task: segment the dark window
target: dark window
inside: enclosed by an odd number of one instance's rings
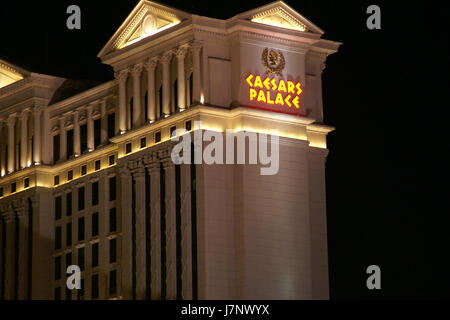
[[[56,258],[55,256],[55,263],[54,268],[55,276],[55,280],[60,280],[61,278],[61,256],[57,256]]]
[[[55,176],[54,177],[54,185],[58,185],[59,183],[59,175]]]
[[[170,128],[170,137],[171,137],[175,136],[176,126],[174,126]]]
[[[99,278],[98,274],[94,274],[96,275],[92,275],[91,295],[91,298],[94,299],[98,298],[99,290]]]
[[[190,120],[188,121],[187,121],[185,125],[187,125],[185,127],[187,131],[190,131],[191,129],[191,123],[192,125],[191,120]]]
[[[115,232],[117,227],[116,207],[110,209],[110,213],[109,218],[110,218],[109,223],[109,232]]]
[[[164,116],[163,111],[163,95],[162,91],[163,91],[162,85],[160,85],[158,92],[159,101],[160,117],[161,118],[165,117]]]
[[[115,135],[115,113],[112,113],[108,115],[108,139],[114,137]]]
[[[62,243],[62,233],[61,226],[57,226],[55,229],[55,250],[57,250],[61,249]]]
[[[101,142],[101,119],[98,119],[94,120],[94,145],[96,149],[100,144]]]
[[[54,290],[54,299],[57,300],[61,300],[61,287],[56,287]]]
[[[77,289],[77,299],[79,300],[83,300],[84,298],[84,292],[85,294],[84,286],[85,282],[84,279],[81,279],[80,283],[81,287],[78,291]]]
[[[93,245],[92,243],[92,268],[97,267],[98,265],[99,248],[99,244],[98,243],[94,243]]]
[[[111,270],[109,274],[109,294],[112,295],[116,294],[117,289],[116,280],[117,274],[116,270]]]
[[[72,224],[70,221],[68,224],[67,222],[66,229],[66,246],[71,246],[72,244]]]
[[[146,138],[144,137],[140,139],[140,146],[141,148],[145,148],[146,146]]]
[[[67,216],[71,216],[72,214],[72,192],[66,194],[66,214]]]
[[[83,241],[85,238],[85,219],[84,217],[80,217],[78,220],[78,241]]]
[[[68,129],[66,138],[67,148],[67,154],[68,158],[69,158],[74,155],[74,132],[73,130],[69,130]]]
[[[109,200],[112,201],[116,200],[116,177],[114,176],[109,179]]]
[[[98,170],[100,170],[101,166],[101,161],[100,160],[96,160],[95,163],[95,168],[96,172]]]
[[[114,155],[110,155],[109,158],[109,165],[114,165],[115,161],[115,156]]]
[[[86,175],[87,171],[87,167],[88,166],[84,165],[82,166],[81,167],[81,175]]]
[[[178,101],[178,79],[176,79],[174,83],[174,99],[175,111],[178,111],[179,110]]]
[[[144,123],[147,123],[148,119],[148,93],[146,90],[144,98],[144,114],[145,118],[144,119]]]
[[[87,151],[87,125],[85,124],[80,126],[80,141],[81,153],[83,153]]]
[[[190,107],[191,106],[193,102],[193,74],[191,73],[189,77],[189,99],[188,103]]]
[[[99,183],[100,182],[96,181],[92,183],[92,206],[98,205],[99,201]]]
[[[85,254],[85,248],[83,247],[78,249],[78,266],[79,266],[81,271],[84,271],[85,263],[85,257],[84,252]],[[83,289],[83,286],[82,287]]]
[[[130,153],[132,149],[132,144],[131,143],[127,143],[126,146],[126,154]]]
[[[160,132],[156,132],[155,135],[155,143],[157,143],[161,141],[161,132],[159,131]]]
[[[15,182],[11,184],[11,193],[17,192],[16,191],[16,183]]]
[[[67,180],[69,181],[73,179],[73,170],[69,170],[67,174]]]
[[[78,211],[80,211],[85,209],[85,186],[78,188]]]
[[[24,188],[28,188],[29,186],[29,178],[25,178],[24,181]]]
[[[66,254],[66,270],[71,264],[72,266],[72,253],[70,252]]]
[[[92,214],[92,237],[98,236],[99,232],[99,216],[98,212],[96,212]]]
[[[114,238],[115,239],[111,239],[109,244],[110,257],[109,262],[112,263],[116,262],[116,239]]]
[[[55,163],[60,160],[60,135],[56,135],[54,136],[53,137],[53,159],[54,163]]]
[[[134,108],[133,104],[134,106],[134,101],[133,96],[130,101],[130,107],[129,105],[130,111],[130,121],[129,119],[130,126],[128,127],[133,128],[133,124],[134,112]]]
[[[65,292],[66,290],[66,300],[72,300],[72,290],[70,289],[66,286]]]
[[[3,188],[0,188],[0,197],[4,196],[3,195]]]
[[[55,199],[55,220],[59,220],[61,218],[62,214],[62,196],[57,196]]]

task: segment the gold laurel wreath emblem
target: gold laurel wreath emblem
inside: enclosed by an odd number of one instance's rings
[[[285,65],[285,60],[283,55],[281,51],[276,52],[275,50],[270,50],[270,64],[269,61],[269,50],[270,49],[266,48],[263,50],[262,57],[262,64],[266,70],[266,74],[270,76],[272,74],[279,76],[281,75],[281,71],[284,69]]]

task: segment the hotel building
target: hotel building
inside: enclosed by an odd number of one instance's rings
[[[325,186],[326,134],[334,129],[323,124],[321,77],[327,56],[337,51],[339,43],[321,39],[323,31],[283,2],[277,1],[224,20],[194,15],[153,2],[141,0],[97,56],[115,70],[115,79],[75,94],[66,94],[76,87],[74,81],[53,76],[34,73],[0,60],[0,299],[329,299]],[[263,133],[277,128],[279,135],[279,172],[274,175],[260,175],[260,165],[244,164],[174,164],[170,157],[174,142],[169,138],[181,127],[192,133],[209,130],[225,134],[226,129],[248,133]],[[68,290],[66,267],[77,264],[81,269],[82,289]]]

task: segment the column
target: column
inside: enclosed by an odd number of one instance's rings
[[[163,167],[165,171],[165,205],[166,213],[165,211],[166,233],[166,299],[171,300],[175,300],[177,297],[177,287],[176,282],[177,278],[176,261],[176,203],[175,195],[176,191],[175,180],[175,167],[170,155],[170,150],[165,150],[165,155],[163,161]]]
[[[200,55],[201,47],[201,43],[197,41],[196,41],[192,44],[193,58],[193,103],[197,103],[201,102],[201,67],[200,69],[201,62]]]
[[[192,237],[191,214],[191,185],[190,164],[180,164],[181,202],[181,260],[182,296],[182,300],[191,300],[192,298]]]
[[[151,270],[151,299],[156,300],[161,299],[161,234],[160,225],[161,221],[160,190],[160,163],[155,153],[152,156],[146,164],[148,170],[150,175],[150,187],[151,193],[150,206],[151,204],[150,213],[150,234],[151,238],[150,242]]]
[[[121,203],[121,232],[122,236],[121,243],[121,255],[117,255],[121,258],[121,284],[119,292],[123,299],[132,299],[132,201],[132,182],[130,172],[126,163],[119,165]]]
[[[60,131],[60,158],[61,160],[65,160],[67,156],[67,132],[65,126],[65,116],[61,116],[59,119],[60,125],[59,123]]]
[[[13,210],[11,206],[12,205],[8,205],[3,213],[3,220],[5,224],[6,228],[6,233],[5,237],[6,241],[5,264],[5,300],[10,300],[14,299],[14,281],[15,277],[14,272],[15,250],[14,251],[15,243],[15,218]]]
[[[147,108],[148,108],[147,112],[148,118],[147,120],[150,122],[154,122],[156,119],[156,104],[155,81],[155,69],[157,65],[157,58],[151,58],[153,59],[149,59],[145,65],[147,71],[148,83],[147,100],[148,98]]]
[[[7,122],[8,128],[8,166],[7,170],[9,174],[10,173],[14,171],[15,165],[14,161],[15,159],[15,124],[16,118],[15,120],[16,115],[15,114],[11,114],[8,118],[8,124]]]
[[[186,107],[186,95],[185,84],[186,86],[185,71],[184,60],[187,52],[187,48],[186,47],[182,47],[178,49],[176,53],[177,61],[178,80],[177,83],[178,99],[177,103],[180,111],[184,111]]]
[[[20,118],[21,120],[21,144],[20,142],[21,150],[21,154],[20,165],[21,169],[26,168],[27,166],[27,162],[28,132],[28,115],[27,111],[24,110],[21,114]]]
[[[75,157],[77,157],[81,155],[81,147],[80,142],[81,144],[80,132],[79,115],[79,111],[77,110],[75,111],[74,112],[73,118],[74,128],[74,153]]]
[[[131,171],[135,180],[135,193],[136,197],[135,217],[136,243],[136,299],[141,300],[146,300],[146,215],[145,190],[146,192],[145,183],[145,169],[141,161],[133,161],[133,168]]]
[[[128,69],[124,69],[119,72],[116,72],[115,75],[116,79],[118,79],[119,83],[119,128],[121,134],[125,133],[126,131],[126,83],[128,75]]]
[[[164,115],[160,115],[166,117],[170,115],[170,98],[171,94],[170,73],[170,63],[172,55],[172,51],[170,51],[163,55],[161,59],[163,70],[162,74],[163,82],[163,100],[162,98],[163,105],[162,109]]]
[[[140,63],[133,66],[132,72],[133,80],[133,116],[132,123],[134,128],[138,127],[141,125],[141,121],[143,112],[142,113],[141,98],[141,73],[143,68],[143,64]]]
[[[27,199],[23,199],[18,203],[16,205],[16,210],[18,218],[19,224],[19,233],[18,240],[19,242],[18,249],[19,247],[18,260],[19,273],[18,278],[18,299],[23,300],[27,299],[28,283],[28,276],[31,270],[28,270],[28,231],[29,227],[28,218],[28,203]]]
[[[41,115],[42,107],[40,106],[35,106],[33,110],[34,114],[34,136],[33,141],[34,145],[33,152],[33,161],[35,165],[39,165],[41,162]]]
[[[88,151],[90,152],[94,151],[94,129],[93,110],[93,105],[91,104],[87,106],[87,143]]]
[[[105,98],[100,101],[101,116],[101,144],[104,145],[108,144],[108,119],[106,111],[106,98]]]

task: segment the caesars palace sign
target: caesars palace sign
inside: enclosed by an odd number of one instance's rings
[[[280,106],[284,108],[300,108],[300,95],[302,91],[300,82],[295,82],[288,80],[279,79],[273,76],[280,76],[285,66],[285,60],[281,51],[270,50],[266,48],[263,52],[262,57],[262,63],[266,71],[265,76],[250,74],[245,78],[246,83],[248,86],[248,92],[249,100],[254,102]]]

